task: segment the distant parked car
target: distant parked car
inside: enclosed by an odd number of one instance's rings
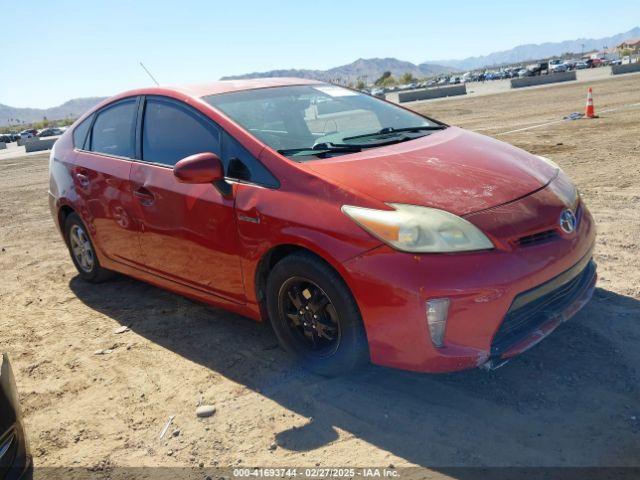
[[[580,62],[577,62],[575,68],[576,70],[580,70],[589,68],[589,66],[586,62],[582,61],[578,61]]]
[[[518,71],[518,77],[521,78],[531,76],[533,76],[533,72],[528,69],[524,68]]]
[[[549,62],[539,62],[541,63],[537,63],[531,64],[526,67],[531,73],[531,75],[540,75],[544,72],[549,74]]]
[[[550,73],[560,73],[568,71],[569,69],[568,65],[563,63],[558,63],[560,64],[555,64],[550,66]]]
[[[12,132],[9,134],[11,137],[13,142],[15,142],[20,139],[20,134],[16,132]]]
[[[588,59],[586,62],[588,66],[588,68],[595,68],[600,67],[605,65],[604,59],[596,58],[594,59]]]
[[[33,137],[37,135],[37,130],[33,129],[26,129],[20,132],[20,138],[23,139],[28,139]]]
[[[376,96],[374,97],[384,98],[385,94],[384,89],[380,88],[372,88],[371,91],[371,95]]]
[[[51,128],[46,128],[40,131],[36,136],[42,138],[46,137],[57,136],[64,134],[63,130],[53,127]]]
[[[11,135],[9,134],[0,134],[0,142],[3,143],[11,143],[13,140]]]
[[[31,472],[32,464],[21,416],[15,382],[7,354],[2,354],[0,358],[0,480],[26,480],[31,478]]]

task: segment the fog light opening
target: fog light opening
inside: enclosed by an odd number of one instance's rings
[[[436,347],[441,348],[444,344],[444,339],[450,302],[450,298],[439,298],[426,301],[426,308],[427,320],[432,343]]]

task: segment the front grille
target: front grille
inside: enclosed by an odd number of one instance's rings
[[[491,356],[498,356],[525,338],[553,317],[567,308],[584,295],[591,286],[595,275],[596,265],[588,256],[569,270],[546,283],[518,295],[514,300],[502,323],[494,337],[491,347]]]
[[[522,248],[537,245],[558,239],[560,236],[557,228],[551,228],[551,229],[517,238],[513,243],[516,247]],[[575,228],[577,231],[580,225],[583,213],[583,208],[581,203],[578,203],[574,213],[576,218],[576,223]]]
[[[526,247],[536,245],[554,240],[559,236],[556,229],[553,229],[541,232],[530,235],[524,236],[516,240],[515,244],[519,247]]]

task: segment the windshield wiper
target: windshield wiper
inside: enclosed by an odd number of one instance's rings
[[[338,145],[328,142],[327,142],[314,145],[310,147],[283,149],[277,150],[277,152],[283,155],[291,155],[304,152],[309,152],[314,155],[325,153],[348,153],[359,152],[363,149],[359,146],[355,145],[338,144]]]
[[[344,137],[342,141],[356,139],[379,136],[380,135],[391,134],[405,132],[433,131],[438,130],[442,130],[448,127],[445,125],[430,125],[428,126],[405,127],[403,128],[385,127],[375,132],[368,133],[354,136]]]

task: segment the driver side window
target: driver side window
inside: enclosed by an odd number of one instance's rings
[[[218,127],[190,108],[168,99],[147,97],[142,127],[142,160],[149,162],[172,166],[185,157],[198,153],[209,152],[220,155],[220,131]]]

